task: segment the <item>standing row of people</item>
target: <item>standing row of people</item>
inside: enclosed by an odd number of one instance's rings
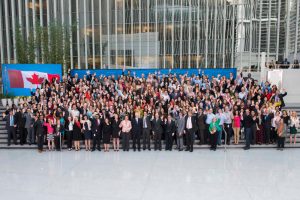
[[[7,121],[7,127],[9,136],[8,146],[12,137],[17,142],[17,133],[20,137],[20,144],[36,142],[36,136],[44,134],[47,142],[49,151],[66,144],[68,149],[80,150],[81,140],[84,140],[85,151],[101,150],[102,143],[105,151],[109,151],[111,142],[115,151],[119,150],[121,138],[123,150],[129,151],[129,141],[132,140],[132,150],[151,150],[151,139],[154,143],[154,149],[162,150],[162,140],[165,140],[165,150],[172,150],[174,142],[179,150],[193,151],[195,140],[199,141],[199,145],[210,144],[213,151],[223,142],[229,145],[233,140],[233,144],[239,144],[241,136],[246,139],[245,150],[249,149],[251,144],[268,144],[278,142],[280,137],[286,134],[289,126],[291,135],[290,141],[296,143],[295,135],[299,126],[297,114],[283,110],[285,106],[284,99],[287,92],[268,82],[259,83],[249,76],[243,78],[243,74],[224,76],[220,75],[209,77],[199,71],[199,75],[178,75],[170,73],[164,76],[158,73],[138,77],[125,70],[121,76],[99,76],[88,74],[80,79],[77,74],[73,77],[69,74],[60,81],[54,79],[50,81],[44,80],[40,87],[32,91],[32,96],[27,98],[21,98],[19,104],[8,109],[4,116]],[[279,124],[282,117],[285,129]]]

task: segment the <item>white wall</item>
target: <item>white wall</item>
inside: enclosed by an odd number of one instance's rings
[[[286,89],[286,90],[288,94],[284,99],[286,104],[299,104],[300,102],[300,70],[298,69],[287,69],[285,70],[283,69],[279,71],[282,71],[282,88]]]

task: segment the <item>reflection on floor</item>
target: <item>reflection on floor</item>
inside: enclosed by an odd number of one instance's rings
[[[272,199],[299,200],[300,176],[300,149],[287,149],[282,152],[275,149],[253,149],[249,151],[245,151],[238,149],[231,149],[226,152],[219,150],[212,152],[208,150],[197,150],[192,153],[188,152],[153,152],[93,152],[47,152],[40,154],[33,150],[0,150],[0,199],[16,199],[29,200],[42,199],[71,200],[78,199],[87,200],[91,199],[118,200],[178,200],[207,200],[216,200],[220,199],[231,200],[267,200]]]

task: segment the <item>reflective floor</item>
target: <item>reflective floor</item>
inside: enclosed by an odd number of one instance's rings
[[[267,200],[272,199],[299,200],[300,176],[300,149],[287,149],[282,152],[271,149],[253,149],[249,151],[245,151],[238,149],[230,149],[225,153],[222,149],[215,152],[207,150],[197,150],[192,153],[186,152],[153,152],[111,152],[107,153],[99,152],[92,153],[83,151],[79,152],[47,152],[40,154],[33,150],[0,150],[0,199],[15,199],[30,200],[41,199],[45,200],[50,199],[72,200],[77,199],[87,200],[91,199],[118,200],[178,200],[207,200],[227,199],[232,200]]]

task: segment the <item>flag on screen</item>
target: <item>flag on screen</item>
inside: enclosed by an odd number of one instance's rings
[[[33,71],[10,70],[9,70],[8,71],[8,76],[11,88],[35,88],[40,87],[40,86],[44,81],[46,78],[48,81],[52,81],[54,77],[55,78],[58,80],[60,79],[60,75],[58,74],[51,74],[43,72]]]

